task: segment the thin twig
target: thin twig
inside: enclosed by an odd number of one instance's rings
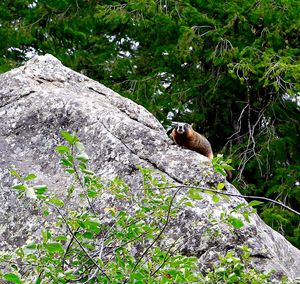
[[[170,201],[167,214],[166,221],[164,225],[159,233],[149,246],[146,249],[137,261],[131,272],[132,273],[134,272],[139,264],[151,248],[158,240],[161,236],[166,228],[169,222],[171,211],[172,205],[175,198],[177,194],[181,188],[181,187],[176,190],[176,191],[173,195]],[[127,283],[128,279],[124,279],[126,280],[122,283]]]
[[[62,218],[65,223],[67,228],[69,232],[75,240],[79,246],[85,254],[93,263],[106,278],[110,281],[110,280],[109,276],[105,273],[95,260],[90,256],[86,249],[85,249],[77,238],[72,230],[69,225],[67,221],[59,209],[59,208],[53,205],[53,207],[57,210],[59,214]]]
[[[176,240],[175,240],[169,248],[162,262],[157,268],[157,269],[149,275],[152,277],[162,268],[172,255],[174,255],[174,251],[173,253],[171,253],[171,249],[175,246],[177,242],[181,237],[180,237]]]
[[[282,207],[300,216],[300,212],[297,211],[286,205],[282,203],[266,197],[257,196],[245,195],[230,193],[223,191],[216,190],[204,187],[191,186],[183,185],[175,185],[173,186],[169,186],[158,188],[150,188],[150,190],[160,189],[175,188],[191,188],[198,189],[202,191],[209,191],[214,193],[223,195],[230,196],[247,199],[254,199],[266,201],[273,203]]]
[[[71,238],[69,242],[63,257],[62,260],[62,267],[64,270],[65,259],[68,252],[74,240],[74,238],[75,234],[79,231],[80,227],[80,225],[75,231],[73,235],[71,235]]]

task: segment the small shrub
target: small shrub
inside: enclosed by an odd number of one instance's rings
[[[20,247],[13,253],[3,252],[0,256],[0,261],[8,263],[10,267],[9,272],[5,271],[0,274],[1,278],[11,283],[152,283],[266,283],[269,276],[247,268],[249,253],[245,246],[241,258],[234,256],[232,251],[220,259],[220,263],[215,269],[206,275],[202,275],[198,270],[198,258],[184,255],[178,250],[175,241],[163,246],[161,241],[165,238],[166,227],[177,218],[178,211],[186,206],[193,206],[193,201],[201,199],[201,195],[191,188],[187,193],[179,198],[178,193],[182,188],[166,182],[162,175],[160,179],[154,178],[153,171],[139,167],[143,182],[143,188],[133,190],[122,180],[118,178],[109,181],[100,179],[88,166],[88,157],[82,144],[74,134],[61,132],[68,145],[60,145],[56,149],[61,158],[60,163],[65,172],[73,177],[71,184],[66,188],[67,198],[63,199],[52,194],[45,185],[32,185],[37,176],[31,173],[24,177],[15,170],[10,173],[20,180],[13,188],[18,192],[21,198],[25,197],[34,199],[42,209],[44,218],[51,221],[52,226],[44,226],[41,231],[41,239]],[[237,218],[233,214],[247,205],[242,205],[219,217],[212,225],[224,222],[236,229],[243,227],[243,222]],[[66,209],[68,200],[73,197],[78,198],[87,206],[79,206],[76,210]],[[213,198],[213,202],[219,202],[219,198]],[[247,220],[249,212],[243,216]],[[111,199],[111,202],[100,202]],[[248,282],[253,279],[257,282]],[[206,231],[210,232],[211,226]]]

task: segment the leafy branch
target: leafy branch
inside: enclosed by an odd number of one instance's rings
[[[26,196],[36,199],[45,207],[55,208],[51,210],[53,225],[65,232],[67,229],[67,236],[58,233],[57,228],[51,232],[48,228],[42,231],[43,243],[38,242],[18,248],[17,261],[12,254],[2,258],[11,262],[11,270],[19,273],[5,273],[3,278],[17,284],[22,283],[18,266],[30,265],[33,274],[27,270],[21,276],[24,281],[32,282],[36,276],[35,282],[39,282],[42,277],[49,283],[75,283],[79,282],[88,283],[95,281],[99,283],[125,283],[137,281],[147,281],[147,283],[166,283],[170,281],[181,283],[192,283],[204,281],[205,277],[197,269],[197,258],[184,256],[181,247],[188,239],[181,235],[169,246],[160,244],[158,240],[162,239],[168,225],[177,218],[177,212],[185,206],[192,206],[191,201],[198,200],[200,196],[194,192],[188,192],[177,200],[178,193],[185,188],[217,193],[213,197],[213,202],[218,202],[217,194],[240,197],[252,197],[229,193],[221,190],[225,185],[220,183],[216,190],[211,188],[169,184],[162,176],[160,180],[153,174],[153,170],[149,170],[139,167],[143,182],[142,190],[130,191],[128,186],[124,182],[117,178],[104,184],[87,166],[88,156],[84,153],[84,148],[75,135],[65,133],[64,137],[70,146],[57,146],[57,152],[61,154],[61,164],[67,173],[74,176],[75,180],[81,179],[77,186],[86,193],[83,197],[96,198],[102,199],[104,192],[113,198],[113,205],[100,202],[99,215],[94,214],[92,208],[81,208],[80,212],[70,211],[63,212],[67,207],[63,200],[53,195],[48,195],[46,186],[32,186],[28,183],[38,177],[34,174],[27,174],[24,179],[16,170],[11,172],[22,182],[13,187],[22,193],[26,193],[27,188],[32,188]],[[259,204],[257,200],[248,205],[240,204],[233,209],[222,213],[219,220],[210,219],[209,223],[201,233],[200,240],[203,233],[212,234],[211,229],[221,223],[239,230],[243,225],[242,221],[235,217],[233,213],[239,212],[248,220],[249,210],[242,210]],[[80,161],[74,169],[75,160]],[[122,207],[125,202],[128,208]],[[132,249],[138,247],[142,251]],[[211,280],[216,276],[212,273]],[[229,273],[233,268],[228,267]],[[264,276],[254,275],[259,278]],[[245,273],[250,270],[244,269]],[[170,191],[165,189],[175,189]]]
[[[75,234],[70,227],[66,219],[60,210],[57,206],[54,206],[54,207],[57,211],[61,217],[63,219],[66,226],[73,239],[74,239],[79,246],[88,258],[88,259],[92,261],[92,262],[103,275],[110,281],[110,278],[103,270],[93,258],[93,257],[90,256],[88,252],[83,246],[79,240],[77,238]]]
[[[151,248],[159,239],[162,235],[166,228],[169,222],[170,218],[170,214],[172,205],[175,198],[180,189],[180,187],[173,195],[170,201],[167,213],[166,220],[165,224],[164,225],[159,233],[149,246],[148,246],[140,257],[137,261],[131,272],[134,272],[141,261],[145,256]],[[125,280],[124,283],[125,283],[129,280]]]
[[[173,185],[175,186],[170,186],[162,187],[161,189],[181,188],[190,188],[197,189],[201,191],[207,191],[222,195],[230,196],[235,197],[247,199],[260,200],[270,202],[282,207],[300,216],[300,212],[299,212],[284,204],[275,200],[266,197],[258,196],[246,195],[236,194],[218,190],[213,189],[201,186],[201,187],[186,185]],[[159,188],[149,188],[153,190],[157,189]]]

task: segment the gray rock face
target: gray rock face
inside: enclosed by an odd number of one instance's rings
[[[163,173],[169,181],[180,185],[193,182],[208,187],[213,184],[224,182],[224,178],[213,172],[208,159],[199,154],[172,144],[161,125],[146,109],[119,95],[102,85],[62,65],[57,59],[50,55],[46,55],[29,60],[25,66],[15,69],[0,76],[0,246],[0,250],[12,250],[40,234],[41,217],[33,204],[18,199],[10,187],[14,181],[8,171],[13,168],[25,174],[35,171],[40,181],[63,198],[66,194],[65,189],[70,179],[59,169],[58,162],[59,157],[53,149],[62,142],[60,130],[77,131],[79,137],[91,159],[92,168],[100,177],[110,179],[118,176],[123,179],[133,188],[139,188],[141,184],[141,177],[135,165],[156,169]],[[211,195],[203,193],[204,199],[196,202],[194,207],[182,211],[179,215],[175,230],[173,226],[167,233],[171,238],[174,234],[186,236],[186,242],[182,248],[185,254],[198,256],[204,269],[210,266],[212,261],[216,260],[218,255],[225,255],[227,250],[246,243],[250,248],[254,265],[265,272],[275,268],[279,275],[287,275],[291,280],[300,275],[300,252],[279,234],[270,228],[256,215],[252,214],[249,222],[241,230],[229,230],[227,226],[219,225],[222,235],[206,239],[201,237],[201,228],[209,222],[208,215],[218,216],[222,210],[230,210],[243,201],[239,198],[222,199],[219,203],[212,202]],[[226,183],[227,193],[238,193],[234,187]]]

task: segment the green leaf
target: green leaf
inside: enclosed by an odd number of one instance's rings
[[[24,179],[26,181],[33,180],[33,179],[37,178],[37,175],[33,173],[29,173]]]
[[[79,224],[82,228],[88,229],[93,232],[97,234],[100,232],[100,228],[101,226],[99,222],[97,221],[85,220],[87,221],[80,221]]]
[[[65,154],[69,155],[71,152],[71,151],[69,147],[64,145],[60,145],[56,147],[56,151],[60,154]]]
[[[51,238],[51,234],[48,230],[42,229],[42,233],[41,231],[42,237],[44,242],[46,242]]]
[[[71,145],[75,144],[74,143],[78,141],[78,138],[74,135],[66,131],[61,131],[61,134],[64,139]]]
[[[68,159],[63,158],[63,159],[60,160],[60,164],[64,165],[62,166],[71,167],[72,169],[73,165],[73,162]]]
[[[25,193],[26,197],[34,199],[37,199],[37,197],[35,193],[34,188],[30,187],[28,187],[25,189]]]
[[[93,190],[88,190],[87,193],[88,197],[93,198],[95,198],[99,193],[99,191],[97,190],[95,190],[91,189]]]
[[[217,188],[217,190],[222,190],[225,186],[225,184],[223,183],[218,183]]]
[[[37,195],[38,194],[44,194],[48,189],[49,188],[45,185],[36,185],[33,187]]]
[[[83,143],[82,143],[78,141],[76,143],[75,141],[75,146],[78,151],[80,152],[84,152],[85,151],[85,147],[84,147]]]
[[[25,184],[20,183],[20,184],[13,185],[12,188],[15,189],[19,190],[24,191],[26,190],[27,186],[23,185]]]
[[[20,279],[18,275],[11,273],[6,273],[8,274],[4,274],[4,277],[7,281],[18,284],[20,284],[23,282]]]
[[[229,222],[235,229],[239,229],[243,227],[244,225],[241,219],[236,218],[232,216],[229,216],[228,220]]]
[[[185,206],[190,207],[194,207],[194,206],[191,202],[187,201],[183,203]]]
[[[47,243],[43,245],[45,246],[44,247],[48,252],[55,253],[56,253],[56,252],[61,254],[64,253],[64,249],[62,245],[59,243]]]
[[[54,240],[59,241],[66,241],[69,239],[67,237],[63,235],[60,235],[54,238],[56,239]]]
[[[65,172],[69,173],[70,174],[76,173],[74,172],[76,171],[72,168],[68,168],[64,170],[66,171]]]
[[[13,170],[10,170],[10,174],[18,178],[21,178],[21,176],[15,169],[11,169]]]
[[[224,163],[223,167],[225,170],[229,170],[230,171],[235,169],[231,166],[226,164],[225,164]]]
[[[249,214],[250,213],[246,211],[242,213],[244,217],[244,218],[249,224],[250,221]]]
[[[253,206],[252,207],[264,204],[265,203],[260,201],[254,200],[250,202],[249,205],[249,206]]]
[[[82,170],[82,172],[88,175],[94,175],[95,173],[93,171],[89,170]]]
[[[84,145],[80,142],[76,142],[75,145],[75,146],[77,149],[79,153],[76,157],[76,159],[80,161],[85,162],[89,160],[89,157],[85,151],[85,149]]]
[[[197,189],[192,188],[188,190],[187,194],[191,199],[196,200],[202,200],[203,198],[200,193],[198,189]]]
[[[76,159],[80,161],[84,161],[85,162],[89,160],[89,156],[84,152],[82,152],[76,156]]]
[[[93,233],[89,232],[85,232],[82,236],[85,238],[89,239],[93,239],[94,236]]]
[[[214,165],[214,170],[224,176],[226,176],[227,175],[225,170],[223,169],[224,168],[218,165],[216,165],[215,167]]]
[[[214,203],[218,203],[220,201],[220,197],[216,194],[215,193],[212,197],[212,199]]]
[[[234,207],[234,211],[237,212],[239,209],[244,207],[245,209],[246,205],[246,204],[247,203],[243,202]]]
[[[37,246],[35,243],[31,243],[31,244],[26,245],[26,249],[35,250],[36,250]]]
[[[51,198],[53,199],[49,199],[48,202],[49,203],[60,207],[64,205],[64,203],[61,199],[57,198]]]

